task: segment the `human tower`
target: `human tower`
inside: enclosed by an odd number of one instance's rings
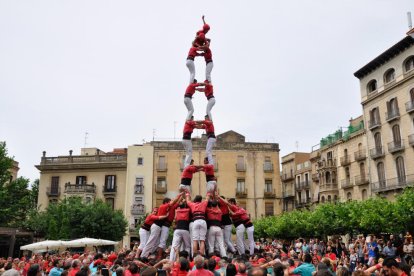
[[[170,226],[175,222],[175,227],[170,256],[170,260],[174,261],[184,250],[193,257],[198,254],[226,257],[228,253],[233,254],[248,254],[253,255],[255,247],[253,237],[254,227],[246,211],[237,204],[234,198],[227,200],[217,192],[217,180],[214,174],[215,161],[212,153],[216,140],[211,111],[215,103],[211,74],[213,67],[212,52],[210,46],[211,40],[205,36],[211,28],[202,16],[203,28],[198,31],[187,56],[186,65],[190,73],[190,80],[184,95],[184,103],[187,109],[187,114],[184,126],[182,143],[186,153],[181,180],[178,189],[179,193],[176,199],[164,198],[162,205],[153,209],[152,213],[147,216],[139,231],[140,241],[137,257],[146,258],[156,251],[157,259],[161,259],[167,246],[167,240]],[[195,128],[205,130],[207,138],[206,149],[206,155],[203,165],[195,165],[192,156],[192,146],[191,135]],[[196,91],[204,93],[207,99],[206,114],[204,120],[194,120],[193,114],[194,110],[192,99]],[[206,196],[204,200],[201,195],[196,195],[191,201],[191,185],[193,174],[198,172],[204,172],[206,177]],[[205,82],[199,83],[195,78],[195,61],[197,57],[204,57],[206,65],[205,76]],[[237,238],[235,248],[231,239],[231,232],[234,224]],[[247,244],[244,238],[246,231],[248,238]]]

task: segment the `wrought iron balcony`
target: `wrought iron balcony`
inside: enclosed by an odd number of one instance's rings
[[[402,150],[404,150],[405,146],[404,148],[404,140],[399,140],[401,141],[395,141],[388,143],[388,151],[391,153],[396,153]]]
[[[407,113],[410,113],[414,111],[414,101],[408,101],[410,102],[406,102],[405,105]]]
[[[248,193],[247,194],[247,189],[237,189],[236,187],[235,193],[237,198],[246,198]]]
[[[319,191],[322,192],[333,191],[338,190],[338,184],[336,183],[326,183],[324,184],[320,184],[320,188]]]
[[[355,176],[355,185],[359,186],[360,185],[368,184],[369,183],[369,179],[367,175],[357,175],[359,176]]]
[[[372,159],[377,159],[383,157],[385,154],[384,150],[382,146],[380,146],[370,149],[370,155]]]
[[[413,186],[414,182],[414,175],[408,175],[398,178],[394,178],[380,181],[372,183],[372,192],[377,193],[379,193],[393,190],[402,189],[408,186]]]
[[[399,108],[398,110],[398,108],[394,110],[390,110],[390,111],[385,113],[386,117],[386,121],[389,122],[391,122],[395,120],[400,118]]]
[[[275,198],[276,196],[276,194],[275,189],[264,189],[264,198]]]
[[[270,173],[274,171],[273,167],[273,163],[265,162],[263,165],[263,169],[266,174],[266,172]]]
[[[134,215],[145,215],[145,205],[141,204],[135,204],[131,206],[131,214]]]
[[[369,129],[372,130],[377,129],[375,128],[381,127],[381,123],[380,119],[375,119],[377,120],[370,120],[368,126],[369,124]]]
[[[351,160],[350,155],[346,155],[340,158],[340,160],[341,166],[346,166],[350,164],[351,162]]]
[[[167,185],[166,183],[164,184],[157,183],[155,186],[155,192],[158,193],[166,193],[167,191]]]
[[[65,193],[75,193],[73,194],[80,193],[78,194],[84,193],[88,193],[95,194],[96,192],[96,186],[94,183],[90,184],[72,184],[69,182],[67,183],[65,183]]]
[[[301,181],[303,182],[299,182],[295,183],[296,190],[299,191],[305,189],[310,189],[310,182],[308,181]]]
[[[293,190],[284,190],[282,194],[283,198],[294,197],[295,194]]]
[[[107,185],[103,186],[103,190],[102,191],[104,195],[107,195],[116,194],[117,190],[117,186],[115,184],[113,187],[109,186],[105,186]]]
[[[47,188],[46,192],[47,196],[52,197],[59,197],[61,192],[61,190],[60,186],[56,187],[47,187]]]
[[[344,179],[342,180],[341,181],[341,188],[343,189],[350,188],[354,186],[353,181],[352,183],[351,179]]]
[[[354,157],[356,161],[362,161],[366,159],[366,153],[365,149],[361,149],[354,153]]]
[[[284,173],[286,174],[282,174],[282,181],[287,181],[293,179],[294,177],[293,173]]]
[[[327,159],[329,160],[324,160],[318,161],[319,170],[320,169],[327,169],[336,168],[336,159]]]
[[[236,171],[239,172],[244,172],[246,171],[246,167],[245,163],[237,163],[235,164],[236,168]]]
[[[298,208],[303,208],[311,204],[312,202],[310,197],[307,197],[309,198],[299,200],[295,200],[295,207]]]

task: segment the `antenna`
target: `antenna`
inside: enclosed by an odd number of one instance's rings
[[[87,132],[85,132],[84,141],[84,148],[86,148],[88,136],[90,134]]]
[[[407,12],[407,14],[408,26],[411,31],[412,28],[412,21],[411,12]]]
[[[299,142],[297,141],[295,141],[295,145],[297,153],[299,150],[298,151],[299,148]]]
[[[153,129],[153,142],[155,139],[156,129]]]

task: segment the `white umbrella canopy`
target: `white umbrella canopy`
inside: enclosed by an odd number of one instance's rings
[[[110,245],[114,245],[118,244],[118,242],[107,240],[100,239],[86,238],[81,238],[83,239],[78,239],[70,241],[67,241],[63,242],[64,246],[69,247],[78,247],[97,246]]]
[[[47,240],[43,241],[26,245],[20,247],[21,250],[26,250],[33,251],[47,249],[57,249],[65,246],[63,241],[59,240]]]

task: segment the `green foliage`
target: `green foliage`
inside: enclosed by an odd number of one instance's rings
[[[121,240],[125,233],[127,225],[127,222],[121,210],[112,210],[112,208],[101,200],[97,200],[89,204],[84,203],[80,197],[69,197],[58,203],[50,204],[46,210],[42,212],[36,212],[32,213],[27,224],[30,229],[44,235],[50,239],[70,239],[86,237],[114,240]]]
[[[256,237],[275,237],[282,238],[309,237],[323,237],[330,235],[364,233],[366,234],[371,233],[378,234],[382,232],[399,233],[405,230],[414,231],[414,188],[406,188],[402,194],[398,196],[396,202],[391,202],[383,198],[373,198],[363,201],[353,201],[341,203],[327,203],[316,206],[314,210],[293,211],[277,216],[262,218],[254,222]]]

